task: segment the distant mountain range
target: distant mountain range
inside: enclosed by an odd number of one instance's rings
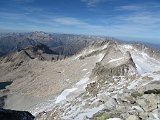
[[[4,55],[17,50],[20,49],[30,46],[35,46],[39,44],[43,44],[49,47],[53,52],[58,54],[60,55],[64,55],[69,56],[74,54],[78,52],[84,48],[84,47],[88,46],[91,42],[99,40],[111,39],[113,38],[106,37],[92,36],[80,35],[62,34],[58,34],[54,33],[52,34],[43,32],[39,31],[41,32],[20,33],[14,33],[0,34],[0,56]]]
[[[41,44],[43,44],[50,48],[53,52],[58,54],[59,55],[63,55],[68,56],[73,55],[77,53],[87,46],[91,43],[98,40],[118,40],[116,39],[111,37],[97,36],[81,35],[67,34],[49,33],[44,32],[40,31],[35,31],[37,32],[19,33],[0,33],[0,56],[2,56],[14,51],[25,48],[31,45],[31,46],[35,46]],[[152,47],[156,48],[160,48],[160,45],[158,44],[154,44],[146,43],[146,45]]]

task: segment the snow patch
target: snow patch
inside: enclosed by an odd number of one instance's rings
[[[108,43],[102,47],[102,50],[107,48],[109,43]]]
[[[141,112],[145,112],[144,111],[141,107],[137,106],[132,106],[133,111],[134,110],[137,110]]]
[[[74,88],[70,89],[65,89],[57,98],[55,103],[59,103],[64,100],[65,100],[68,95],[72,92],[76,90],[77,90],[77,88]]]
[[[87,108],[89,109],[86,109],[83,111],[77,116],[76,117],[75,119],[78,120],[82,120],[86,117],[84,116],[91,117],[96,113],[104,108],[104,105],[100,105],[99,107],[95,107],[91,109]]]
[[[67,83],[70,79],[66,79]]]
[[[103,61],[101,60],[103,59],[105,54],[103,53],[102,53],[98,55],[97,58],[97,62]]]
[[[138,84],[140,82],[136,81],[132,81],[128,87],[126,88],[131,89],[135,89],[135,88]]]
[[[87,69],[83,69],[82,71],[87,71]]]
[[[128,49],[132,49],[134,48],[130,45],[124,45],[124,48]]]
[[[87,63],[85,63],[80,67],[83,67],[87,65]]]
[[[90,72],[87,72],[86,75],[90,74]]]
[[[83,52],[79,54],[74,57],[74,59],[79,59],[81,57],[79,56],[84,56],[92,53],[96,51],[101,51],[107,48],[109,44],[109,41],[108,43],[104,45],[97,48],[91,47],[88,49],[83,50],[85,51],[81,51]],[[97,60],[100,62],[102,60]]]
[[[121,60],[124,58],[122,56],[121,58],[113,59],[108,62],[109,63]]]
[[[84,78],[82,79],[78,82],[76,84],[77,86],[85,84],[89,79],[90,78]]]
[[[152,114],[154,118],[153,120],[160,120],[160,119],[159,115],[158,110],[155,110],[155,112],[154,110]]]
[[[141,53],[130,53],[133,55],[131,55],[135,64],[137,68],[138,73],[141,74],[148,73],[152,73],[152,72],[160,70],[160,62],[153,58],[149,56],[145,53],[143,52],[139,52]]]

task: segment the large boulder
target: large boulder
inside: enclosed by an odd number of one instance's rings
[[[109,98],[105,103],[105,107],[108,109],[114,109],[118,103],[117,102],[115,98]]]
[[[154,81],[148,84],[143,88],[144,90],[144,94],[160,94],[160,81]]]
[[[137,103],[145,110],[143,111],[150,112],[158,108],[158,103],[160,98],[158,98],[160,97],[153,94],[147,94],[143,95],[139,100],[138,98]]]
[[[158,109],[157,109],[153,111],[149,114],[149,120],[160,120],[160,108]]]
[[[127,117],[126,120],[141,120],[137,117],[139,116],[131,115]]]

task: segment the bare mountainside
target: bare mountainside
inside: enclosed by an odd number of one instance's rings
[[[102,40],[91,43],[79,53],[70,57],[63,59],[59,59],[55,61],[43,61],[35,57],[35,59],[28,59],[19,65],[15,67],[15,61],[6,61],[3,57],[0,64],[0,81],[14,81],[5,90],[1,90],[1,96],[7,96],[4,100],[4,104],[3,108],[28,111],[35,115],[37,120],[79,120],[105,120],[113,118],[117,120],[160,120],[160,91],[159,87],[160,83],[160,54],[157,50],[146,47],[142,44],[129,44],[108,40],[102,41]],[[14,53],[18,56],[20,54]]]

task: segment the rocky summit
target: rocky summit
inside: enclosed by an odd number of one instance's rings
[[[83,43],[83,47],[79,48],[70,56],[57,53],[54,49],[44,44],[52,41],[54,35],[44,34],[44,38],[40,41],[43,32],[33,33],[25,34],[25,37],[39,39],[38,44],[31,45],[12,52],[0,58],[0,82],[12,82],[11,84],[5,87],[5,89],[0,89],[0,97],[3,98],[3,106],[1,105],[4,109],[12,109],[20,111],[28,111],[35,116],[34,120],[160,120],[160,54],[159,50],[145,46],[145,45],[137,43],[127,43],[109,39],[104,39],[96,37],[93,41],[84,43],[86,38],[88,42],[92,37],[81,36],[84,40],[84,41],[77,44]],[[27,115],[30,120],[34,118],[29,113],[22,115]],[[80,39],[80,36],[74,36],[76,39]],[[66,38],[66,35],[62,36]],[[56,49],[57,51],[60,46]],[[0,117],[2,116],[0,112]],[[17,36],[17,34],[13,36]]]

